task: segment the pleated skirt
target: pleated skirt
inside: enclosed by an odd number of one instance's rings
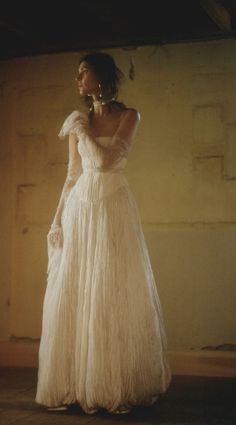
[[[63,246],[54,248],[48,244],[48,256],[47,283],[43,305],[42,328],[38,360],[38,374],[36,402],[49,407],[78,403],[86,413],[91,414],[102,408],[112,412],[120,406],[149,405],[168,389],[171,381],[171,372],[167,356],[167,341],[162,309],[143,231],[139,211],[133,195],[128,185],[122,185],[112,193],[94,202],[82,199],[80,195],[83,191],[83,178],[69,194],[62,216]]]

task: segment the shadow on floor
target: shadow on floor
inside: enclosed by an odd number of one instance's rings
[[[161,396],[152,407],[135,407],[130,413],[117,415],[112,414],[103,409],[92,415],[85,414],[79,405],[73,405],[66,411],[48,412],[44,406],[38,405],[35,401],[37,378],[37,369],[32,368],[2,367],[0,371],[0,425],[58,425],[87,424],[96,425],[121,423],[134,425],[141,424],[178,425],[236,425],[236,379],[224,378],[215,378],[173,375],[171,384],[166,393]]]

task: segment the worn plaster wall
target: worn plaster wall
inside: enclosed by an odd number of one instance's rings
[[[134,50],[108,49],[128,78],[121,89],[119,98],[129,106],[137,108],[141,114],[141,122],[125,172],[138,204],[165,318],[169,350],[193,349],[236,342],[235,322],[236,234],[236,40],[219,40],[217,41],[140,47]],[[0,63],[0,106],[1,122],[0,145],[1,209],[0,232],[1,236],[0,333],[2,340],[13,338],[40,338],[41,329],[42,303],[46,285],[47,246],[46,236],[55,211],[65,177],[68,146],[56,137],[64,118],[73,110],[82,107],[74,81],[79,58],[83,52],[14,59]],[[128,79],[131,57],[134,65],[134,80]]]

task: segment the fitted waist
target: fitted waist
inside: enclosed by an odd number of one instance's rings
[[[107,169],[96,167],[98,168],[87,168],[83,169],[83,173],[88,173],[86,172],[91,173],[124,173],[124,170],[122,169]]]

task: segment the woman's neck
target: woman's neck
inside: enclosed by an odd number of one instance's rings
[[[111,106],[115,99],[113,96],[112,98],[106,99],[94,99],[93,102],[93,109],[95,114],[99,116],[104,116],[108,114],[111,110]]]

